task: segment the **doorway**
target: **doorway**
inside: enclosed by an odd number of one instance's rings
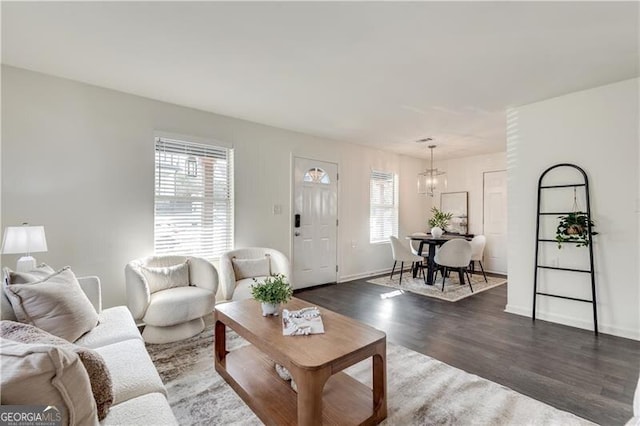
[[[483,185],[484,189],[483,200],[483,232],[486,237],[486,245],[484,253],[484,266],[487,271],[503,274],[507,274],[507,172],[503,170],[499,171],[485,172],[483,175]]]
[[[337,190],[338,164],[299,157],[294,157],[293,212],[292,222],[293,234],[293,259],[292,263],[294,288],[302,288],[322,284],[337,282],[337,223],[338,203]]]

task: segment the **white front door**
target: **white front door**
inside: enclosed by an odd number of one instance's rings
[[[294,196],[292,224],[293,230],[293,288],[302,288],[322,284],[336,282],[337,270],[337,164],[296,157],[294,161]]]
[[[483,265],[485,270],[493,272],[507,274],[507,171],[484,172],[484,208],[483,221],[484,233],[486,237],[486,242]]]

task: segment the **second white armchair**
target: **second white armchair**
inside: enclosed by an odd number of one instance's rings
[[[292,287],[296,288],[291,281],[291,266],[287,257],[282,253],[274,249],[255,247],[238,249],[230,251],[220,257],[220,294],[218,298],[222,301],[242,300],[251,298],[251,285],[255,284],[254,278],[259,281],[270,275],[283,274],[289,281]]]

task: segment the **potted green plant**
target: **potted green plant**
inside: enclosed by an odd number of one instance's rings
[[[440,238],[448,225],[453,216],[453,213],[446,213],[434,206],[431,210],[433,216],[428,221],[428,223],[431,228],[431,232],[432,236],[436,238]]]
[[[555,240],[557,241],[559,250],[562,248],[562,243],[576,243],[576,247],[584,247],[588,246],[590,242],[589,233],[589,224],[587,214],[583,212],[574,212],[567,215],[559,216],[559,223],[557,227]],[[590,224],[593,229],[595,225],[592,220]],[[597,232],[592,231],[590,235],[597,235]]]
[[[276,274],[276,275],[265,278],[264,282],[260,283],[254,278],[255,285],[251,285],[251,293],[253,298],[261,303],[263,316],[272,315],[277,316],[279,307],[281,303],[285,303],[291,299],[293,291],[285,276],[281,274]]]

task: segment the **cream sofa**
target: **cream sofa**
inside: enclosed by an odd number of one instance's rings
[[[114,401],[107,416],[99,424],[104,425],[174,425],[178,424],[166,398],[166,390],[156,369],[153,364],[130,312],[125,305],[102,310],[100,280],[96,277],[77,278],[82,288],[99,315],[99,323],[95,328],[77,340],[75,344],[93,349],[103,357],[112,379],[114,396]],[[1,301],[1,319],[17,321],[12,307],[4,292],[3,286]],[[98,424],[97,414],[94,423]]]

